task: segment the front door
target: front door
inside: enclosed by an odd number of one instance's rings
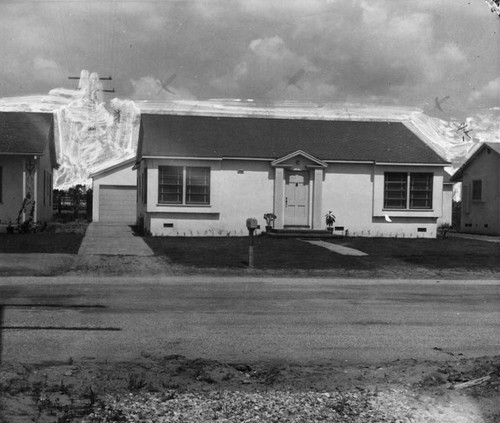
[[[289,172],[286,179],[285,194],[285,215],[284,224],[287,226],[308,226],[308,206],[309,200],[308,196],[309,190],[309,178],[307,172]]]

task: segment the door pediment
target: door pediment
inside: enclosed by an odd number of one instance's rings
[[[313,168],[326,168],[328,165],[324,162],[305,152],[301,150],[298,150],[294,152],[282,157],[275,160],[271,163],[271,166],[276,167],[282,167],[290,169],[296,171],[302,171]]]

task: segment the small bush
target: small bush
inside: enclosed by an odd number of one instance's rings
[[[52,233],[71,233],[84,234],[89,224],[85,221],[75,221],[73,222],[64,223],[56,222],[52,222],[48,223],[45,232]]]

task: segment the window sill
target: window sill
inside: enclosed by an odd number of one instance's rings
[[[405,218],[433,218],[440,217],[441,213],[438,209],[390,209],[385,208],[373,211],[373,217],[379,218],[383,218],[387,216],[398,218],[398,217]]]
[[[415,212],[417,213],[424,212],[434,212],[434,209],[385,209],[385,208],[381,210],[388,213],[392,212],[396,212],[413,213]]]
[[[154,206],[148,208],[144,211],[147,213],[185,214],[207,215],[209,214],[211,215],[220,214],[220,210],[216,209],[213,205],[171,205],[158,203]]]
[[[211,208],[212,206],[213,205],[208,205],[202,204],[198,205],[194,204],[171,204],[163,203],[159,203],[155,206],[160,207],[168,207],[187,208]]]

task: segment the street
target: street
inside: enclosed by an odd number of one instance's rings
[[[91,358],[113,361],[134,359],[143,355],[164,356],[178,354],[191,358],[199,357],[227,362],[273,361],[307,363],[334,362],[340,364],[372,363],[408,358],[446,360],[453,356],[466,358],[500,354],[500,281],[464,281],[426,280],[422,281],[370,280],[293,279],[238,277],[99,278],[83,277],[7,277],[0,280],[0,304],[3,309],[2,346],[2,361],[31,363]]]

